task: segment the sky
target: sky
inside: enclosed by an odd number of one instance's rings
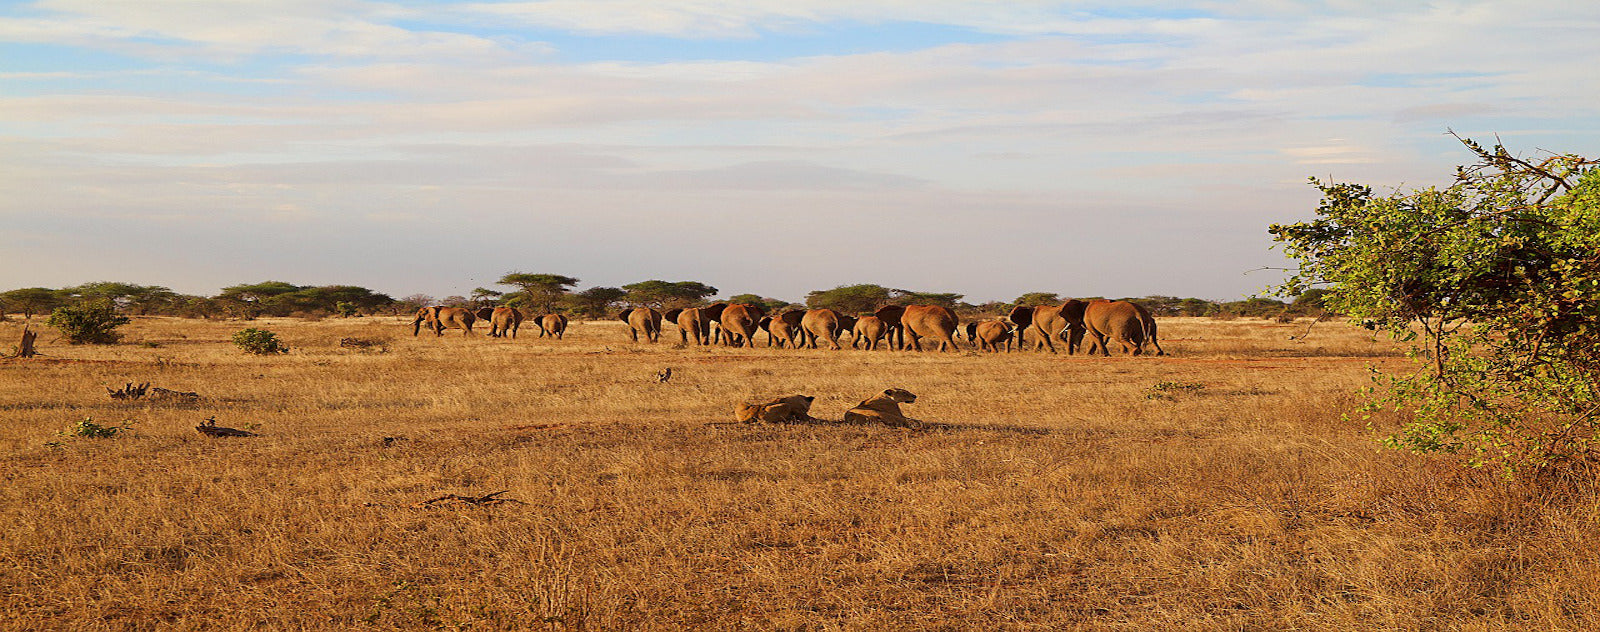
[[[1265,231],[1271,223],[1311,219],[1319,196],[1307,177],[1371,184],[1381,192],[1442,184],[1470,157],[1448,130],[1530,155],[1552,152],[1600,156],[1600,2],[1170,1],[575,0],[446,2],[423,0],[0,0],[0,289],[118,280],[210,296],[228,285],[274,280],[304,285],[350,284],[396,295],[464,295],[513,271],[577,276],[580,289],[653,279],[702,281],[723,290],[800,301],[808,291],[860,283],[1002,301],[1036,290],[1081,297],[1167,295],[1233,300],[1266,290],[1289,264]]]

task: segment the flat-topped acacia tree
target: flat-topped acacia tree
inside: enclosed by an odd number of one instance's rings
[[[518,287],[529,306],[543,313],[551,312],[554,306],[566,295],[570,288],[579,282],[578,278],[555,274],[540,274],[513,272],[503,276],[496,284]]]

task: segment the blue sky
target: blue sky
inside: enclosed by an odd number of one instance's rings
[[[463,294],[510,271],[553,272],[612,286],[653,278],[704,281],[724,290],[798,300],[808,291],[861,282],[1003,300],[1034,290],[1073,296],[1162,294],[1230,299],[1262,290],[1285,262],[1264,231],[1269,223],[1308,218],[1317,200],[1306,176],[1399,188],[1442,183],[1467,156],[1447,128],[1531,154],[1546,150],[1600,156],[1599,5],[1567,2],[1067,2],[624,0],[465,2],[330,0],[45,0],[0,3],[0,289],[115,279],[204,294],[242,282],[351,283],[390,293]]]

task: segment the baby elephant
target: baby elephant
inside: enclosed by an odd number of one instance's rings
[[[1003,346],[1006,352],[1010,353],[1013,334],[1013,328],[1010,323],[1000,320],[988,320],[979,322],[968,323],[965,328],[968,339],[981,351],[998,351]]]
[[[810,421],[809,409],[815,398],[811,396],[795,395],[764,401],[745,402],[736,408],[736,417],[739,422],[746,423],[766,422],[771,423],[799,422]]]
[[[915,395],[903,389],[891,388],[862,402],[844,414],[844,423],[881,423],[896,427],[909,427],[920,425],[919,421],[906,417],[900,410],[899,403],[913,403],[917,400]]]

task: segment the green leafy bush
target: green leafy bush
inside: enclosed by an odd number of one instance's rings
[[[110,426],[98,424],[90,417],[86,417],[65,431],[57,433],[64,437],[109,438],[113,438],[123,431],[131,429],[128,425]]]
[[[1600,444],[1600,288],[1600,174],[1595,161],[1572,155],[1551,155],[1538,160],[1518,158],[1499,145],[1489,149],[1464,139],[1480,162],[1458,169],[1456,182],[1447,188],[1377,195],[1365,185],[1314,183],[1324,195],[1315,220],[1271,227],[1270,231],[1300,266],[1279,290],[1291,296],[1317,285],[1327,286],[1326,304],[1365,325],[1420,344],[1412,350],[1420,370],[1392,376],[1379,375],[1367,412],[1389,407],[1408,415],[1407,426],[1385,440],[1387,446],[1421,452],[1462,454],[1471,466],[1494,465],[1509,473],[1544,470],[1594,455]]]
[[[281,343],[276,334],[268,330],[253,328],[248,328],[235,333],[232,337],[234,344],[247,353],[259,355],[268,355],[286,353],[290,350]]]
[[[97,301],[75,305],[58,307],[52,313],[46,324],[59,330],[70,344],[115,344],[121,337],[114,329],[130,322],[130,318],[117,313],[113,305],[108,301]]]

